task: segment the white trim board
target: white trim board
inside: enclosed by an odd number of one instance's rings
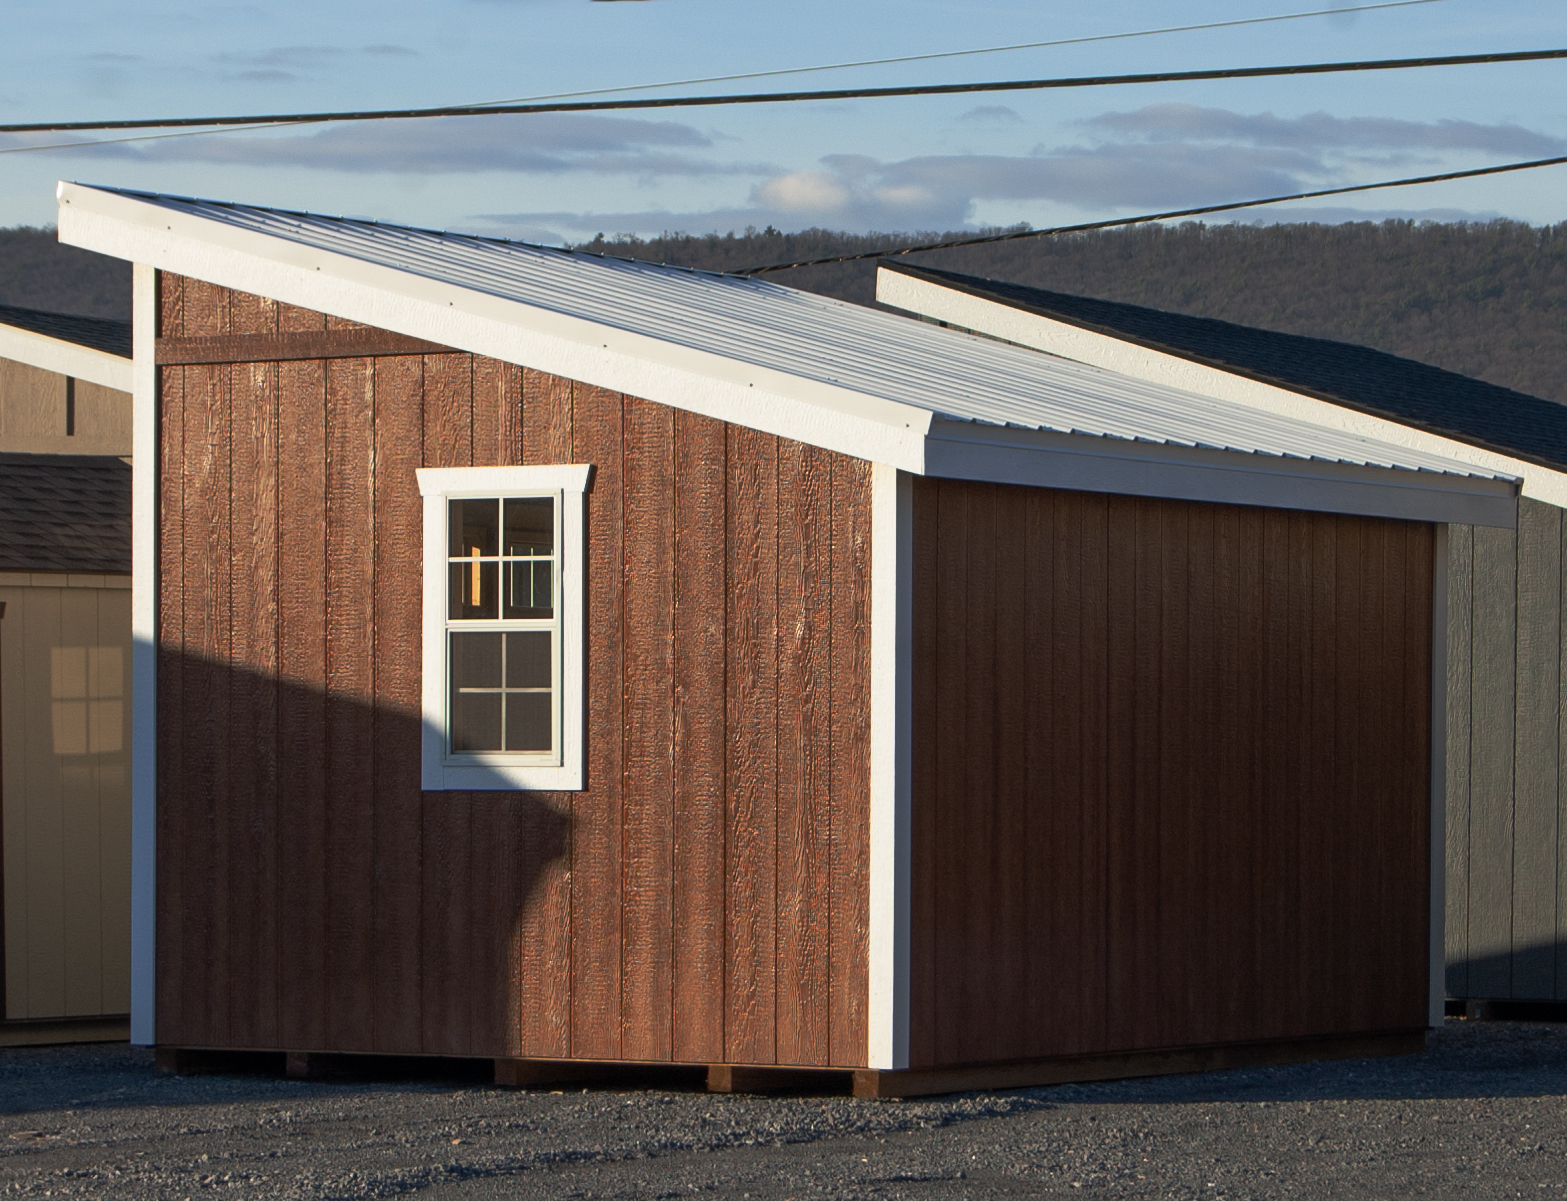
[[[6,359],[126,393],[133,391],[133,360],[0,322],[0,358]]]
[[[877,463],[872,474],[870,837],[868,893],[868,1067],[880,1069],[904,1069],[909,1063],[910,950],[912,843],[912,681],[913,487],[911,475]]]
[[[936,421],[927,445],[927,475],[940,477],[1128,495],[1351,514],[1398,519],[1517,528],[1517,487],[1511,481],[1455,476],[1237,452],[1032,431],[1009,430],[963,422]]]
[[[896,271],[878,269],[877,301],[962,329],[1134,377],[1434,455],[1522,481],[1522,495],[1567,508],[1567,474],[1320,399],[1108,335]]]
[[[133,433],[134,467],[132,477],[132,714],[131,1043],[138,1045],[155,1044],[156,957],[157,615],[157,539],[160,447],[156,369],[153,351],[157,317],[156,276],[152,268],[138,263],[133,269],[134,350]]]

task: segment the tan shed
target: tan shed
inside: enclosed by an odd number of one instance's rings
[[[127,1037],[130,1002],[130,400],[129,323],[0,307],[0,730],[0,1045]]]

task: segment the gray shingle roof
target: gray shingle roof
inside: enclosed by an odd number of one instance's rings
[[[128,359],[132,357],[132,324],[128,321],[70,315],[0,304],[0,323]]]
[[[0,453],[0,571],[65,572],[92,574],[129,574],[131,570],[131,466],[119,458],[102,456]]]
[[[1089,298],[902,263],[883,262],[883,267],[1086,329],[1323,399],[1447,437],[1557,469],[1567,469],[1567,406],[1360,345],[1265,330],[1214,319],[1188,316],[1130,304]]]

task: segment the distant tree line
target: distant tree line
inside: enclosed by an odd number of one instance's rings
[[[1487,223],[1383,223],[1149,226],[1056,238],[1031,239],[911,256],[910,261],[992,278],[1289,332],[1359,343],[1567,404],[1567,223],[1544,227],[1500,220]],[[732,269],[963,236],[936,233],[848,235],[817,229],[788,234],[769,229],[725,236],[597,239],[578,248],[712,270]],[[864,262],[774,273],[763,278],[859,303],[874,303],[874,264]]]
[[[1446,224],[1388,223],[1153,226],[1056,238],[1033,239],[918,255],[911,260],[970,274],[1366,345],[1567,403],[1567,223],[1539,228],[1512,221]],[[57,243],[51,230],[22,227],[0,231],[0,303],[97,316],[130,316],[130,266]],[[816,228],[787,234],[770,228],[728,235],[597,238],[576,248],[714,271],[960,237],[964,232],[850,235]],[[863,304],[874,303],[874,264],[863,262],[777,273],[770,280]]]

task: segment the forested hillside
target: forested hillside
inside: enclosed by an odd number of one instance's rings
[[[1367,345],[1567,403],[1567,223],[1542,229],[1502,220],[1486,224],[1383,224],[1146,227],[1052,239],[1026,240],[922,255],[913,260],[972,274]],[[0,229],[0,302],[92,316],[126,317],[130,308],[130,270],[127,264],[58,245],[51,230]],[[742,235],[596,240],[582,249],[718,270],[871,249],[952,235],[846,235],[816,229],[788,235],[769,230]],[[861,303],[872,303],[875,269],[869,262],[782,272],[767,278]]]
[[[53,229],[22,227],[0,229],[0,303],[83,316],[128,319],[131,314],[131,264],[58,243]]]
[[[1543,228],[1499,220],[1484,224],[1206,225],[1152,226],[1051,239],[1025,240],[920,255],[910,260],[972,274],[1291,332],[1355,342],[1567,403],[1567,223]],[[739,268],[962,235],[876,235],[857,237],[812,230],[801,233],[595,241],[582,248],[709,269]],[[858,263],[774,273],[765,278],[861,303],[872,302],[874,265]]]

